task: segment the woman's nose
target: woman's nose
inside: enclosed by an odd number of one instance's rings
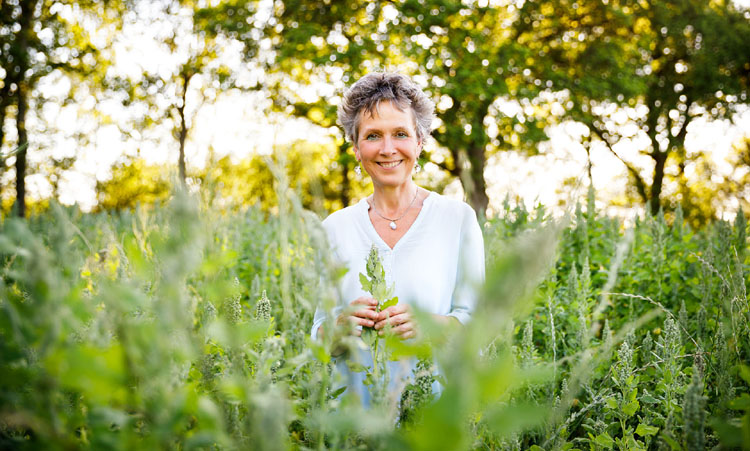
[[[383,141],[383,145],[381,149],[381,153],[388,154],[396,153],[395,152],[395,147],[391,137],[385,137]]]

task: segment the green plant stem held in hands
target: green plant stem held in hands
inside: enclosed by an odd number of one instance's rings
[[[387,370],[388,353],[384,346],[380,346],[381,337],[374,326],[363,325],[361,336],[363,341],[369,347],[373,365],[366,375],[365,384],[369,386],[374,404],[381,404],[385,397],[385,389],[388,384],[389,377]],[[360,282],[363,290],[369,292],[376,301],[375,310],[378,314],[389,307],[394,306],[398,303],[398,297],[391,297],[394,287],[388,287],[385,278],[385,272],[377,249],[373,244],[367,258],[366,269],[367,275],[360,273]],[[390,325],[385,325],[386,329],[390,329]]]
[[[366,269],[367,275],[360,273],[360,282],[363,290],[369,292],[377,302],[375,308],[376,314],[387,309],[387,308],[398,304],[398,297],[391,297],[394,287],[388,287],[385,280],[385,271],[382,265],[377,248],[373,245],[368,255],[367,260]],[[362,337],[365,342],[372,347],[377,335],[375,325],[371,326],[363,326]]]

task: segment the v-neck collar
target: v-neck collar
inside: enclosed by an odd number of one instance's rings
[[[378,233],[369,217],[369,205],[366,197],[359,202],[361,211],[360,217],[365,223],[365,228],[373,241],[378,243],[382,247],[394,251],[412,234],[414,229],[419,227],[425,214],[425,210],[431,205],[435,193],[428,190],[428,194],[423,201],[422,207],[419,212],[415,220],[406,232],[399,239],[392,249]]]

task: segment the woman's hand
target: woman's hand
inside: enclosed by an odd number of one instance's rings
[[[389,307],[379,313],[377,320],[374,327],[379,331],[380,335],[383,335],[383,329],[388,325],[392,326],[391,332],[403,339],[408,339],[416,336],[416,324],[411,314],[408,304],[397,304],[397,305]]]
[[[350,303],[349,307],[342,314],[338,316],[336,323],[339,325],[349,323],[354,325],[353,332],[355,336],[361,336],[361,329],[355,326],[370,327],[374,326],[379,317],[376,311],[378,303],[376,300],[370,297],[360,297]]]

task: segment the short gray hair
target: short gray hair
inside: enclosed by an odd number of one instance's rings
[[[414,115],[417,137],[422,141],[430,135],[432,122],[434,117],[434,103],[410,78],[402,74],[385,72],[378,72],[365,75],[350,87],[344,94],[342,102],[338,108],[338,119],[345,132],[347,138],[356,145],[358,137],[361,114],[366,113],[373,114],[382,101],[391,101],[399,110],[406,111],[409,107]]]

